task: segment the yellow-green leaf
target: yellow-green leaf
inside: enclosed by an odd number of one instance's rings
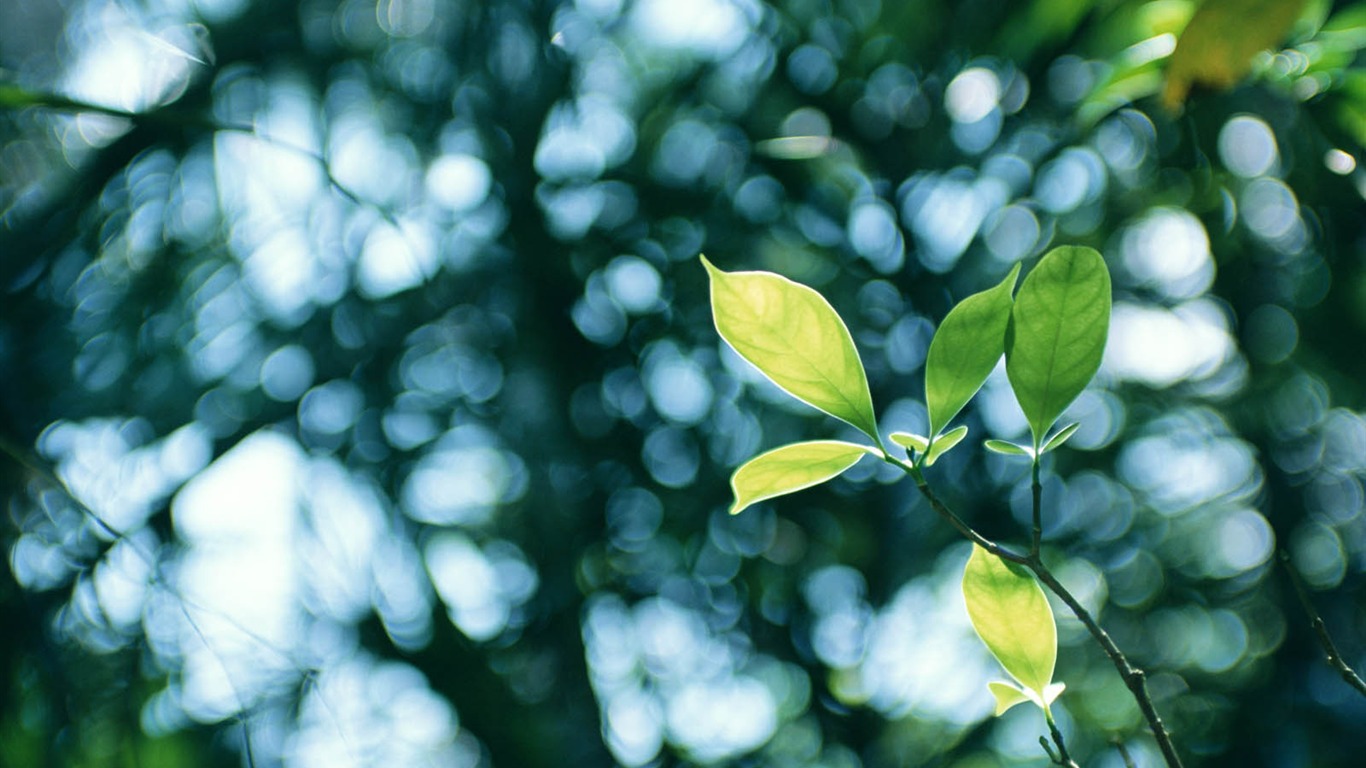
[[[924,452],[929,446],[929,442],[927,438],[918,434],[898,431],[892,432],[889,436],[891,441],[905,448],[920,452]]]
[[[864,455],[880,455],[880,451],[869,446],[833,440],[825,440],[789,444],[759,455],[738,468],[730,479],[735,499],[729,512],[737,514],[754,503],[814,486],[836,477],[854,465]]]
[[[1058,431],[1044,443],[1044,444],[1038,453],[1043,454],[1060,447],[1075,434],[1080,425],[1076,422],[1072,422]]]
[[[989,450],[999,454],[1032,457],[1035,455],[1032,448],[1015,444],[1008,441],[996,439],[989,439],[984,442],[984,447]]]
[[[848,329],[830,304],[817,291],[770,272],[724,272],[701,257],[711,279],[711,299],[716,329],[727,343],[777,385],[800,400],[849,423],[878,441],[876,422],[864,368]]]
[[[939,457],[946,453],[958,444],[967,434],[969,429],[965,424],[960,426],[938,437],[930,446],[924,462],[930,467],[937,461]]]
[[[1224,91],[1234,86],[1249,73],[1254,55],[1281,43],[1305,7],[1306,0],[1206,0],[1199,7],[1179,38],[1168,65],[1167,80],[1162,96],[1163,105],[1173,112],[1182,105],[1193,84]]]
[[[964,572],[963,591],[969,616],[976,632],[1005,670],[1023,686],[1043,698],[1050,684],[1056,660],[1057,647],[1056,628],[1051,608],[1035,579],[1022,569],[975,545]]]
[[[1006,682],[994,681],[987,684],[996,701],[995,715],[1000,716],[1017,704],[1030,700],[1030,696],[1018,687]]]

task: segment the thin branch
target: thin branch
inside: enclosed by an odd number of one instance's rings
[[[1280,557],[1298,598],[1310,620],[1310,625],[1317,637],[1319,643],[1325,653],[1327,663],[1336,670],[1346,683],[1362,695],[1366,697],[1366,682],[1346,663],[1329,633],[1323,620],[1314,606],[1302,578],[1290,560],[1288,553],[1282,550]]]
[[[1169,768],[1182,768],[1182,763],[1164,723],[1158,714],[1147,689],[1145,673],[1132,665],[1111,638],[1080,602],[1057,578],[1042,561],[1038,554],[1022,555],[1002,547],[984,537],[955,514],[936,497],[921,473],[912,465],[888,457],[887,461],[900,467],[914,479],[920,491],[930,503],[932,508],[966,538],[1001,558],[1027,567],[1056,595],[1062,600],[1082,623],[1105,652],[1128,687],[1150,727]]]
[[[1022,565],[1028,565],[1029,557],[1001,546],[983,536],[970,526],[939,500],[930,489],[920,470],[912,465],[904,464],[888,457],[887,461],[901,468],[912,477],[921,493],[929,502],[932,508],[964,537],[991,553],[1007,561]]]
[[[1133,666],[1107,633],[1081,604],[1040,560],[1034,558],[1025,563],[1046,586],[1063,601],[1083,624],[1105,652],[1133,695],[1150,727],[1167,764],[1173,768],[1180,768],[1181,762],[1167,729],[1157,712],[1146,686],[1146,673]]]

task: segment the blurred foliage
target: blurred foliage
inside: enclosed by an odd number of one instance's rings
[[[1366,703],[1328,667],[1273,553],[1286,550],[1349,664],[1366,667],[1366,238],[1363,232],[1366,4],[1309,0],[1297,19],[1233,13],[1217,32],[1241,60],[1208,64],[1182,35],[1221,6],[1296,7],[1220,0],[964,0],[574,0],[75,0],[9,3],[0,34],[0,420],[7,566],[0,580],[0,765],[503,765],[990,766],[1044,763],[1029,712],[991,719],[993,663],[973,637],[957,584],[969,551],[893,473],[861,463],[832,484],[727,516],[729,473],[746,458],[787,441],[849,433],[794,403],[722,346],[711,323],[701,250],[723,269],[769,269],[818,288],[849,323],[887,429],[925,431],[922,370],[931,331],[952,305],[1059,243],[1096,247],[1116,280],[1110,343],[1098,379],[1062,417],[1082,427],[1045,465],[1046,557],[1148,676],[1153,695],[1189,765],[1357,766]],[[999,369],[964,415],[973,439],[929,470],[934,485],[985,535],[1024,539],[1030,494],[1021,462],[976,450],[978,437],[1017,439],[1027,430]],[[1121,766],[1116,739],[1144,766],[1158,758],[1121,680],[1075,621],[1059,616],[1058,722],[1082,765]],[[1174,115],[1159,100],[1177,55],[1195,57],[1172,77],[1201,84]]]

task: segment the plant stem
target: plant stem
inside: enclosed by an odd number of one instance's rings
[[[930,503],[933,509],[964,537],[991,553],[1007,561],[1022,565],[1028,565],[1029,557],[1003,547],[981,535],[947,507],[933,494],[918,467],[887,456],[886,461],[898,467],[911,476],[920,491]]]
[[[983,536],[954,513],[933,493],[919,469],[908,463],[887,456],[886,461],[899,467],[912,477],[921,493],[929,502],[933,510],[947,521],[966,538],[1000,558],[1029,568],[1049,590],[1059,597],[1082,623],[1105,652],[1126,684],[1148,723],[1168,768],[1182,768],[1182,763],[1164,723],[1158,714],[1147,689],[1145,673],[1132,665],[1110,637],[1080,602],[1056,577],[1043,562],[1037,551],[1024,555],[1002,547]]]
[[[1080,768],[1070,756],[1064,741],[1063,737],[1054,720],[1049,709],[1045,708],[1044,711],[1045,719],[1050,731],[1053,741],[1057,748],[1058,752],[1055,763],[1070,768]]]
[[[1032,518],[1033,524],[1032,539],[1030,549],[1030,555],[1033,559],[1038,557],[1041,549],[1042,534],[1041,505],[1040,457],[1036,452],[1032,462]]]
[[[1300,575],[1291,562],[1288,553],[1281,551],[1282,564],[1287,572],[1299,600],[1310,620],[1310,625],[1326,655],[1326,662],[1337,671],[1346,683],[1366,697],[1366,682],[1345,662],[1330,635],[1323,620],[1315,608]]]

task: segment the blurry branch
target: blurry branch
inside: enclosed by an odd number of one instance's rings
[[[1326,627],[1325,623],[1314,606],[1302,578],[1291,561],[1288,553],[1282,549],[1280,556],[1281,561],[1288,575],[1298,599],[1310,620],[1310,624],[1326,656],[1327,663],[1337,671],[1346,683],[1366,697],[1366,683],[1343,659]]]
[[[208,636],[192,612],[197,611],[229,626],[266,651],[278,657],[291,667],[306,684],[316,684],[318,670],[303,664],[269,640],[226,613],[203,604],[181,591],[178,586],[168,581],[156,555],[139,546],[137,542],[79,499],[66,483],[53,471],[7,437],[0,435],[0,453],[8,456],[42,483],[58,490],[76,509],[113,542],[122,541],[128,543],[136,556],[148,567],[151,574],[149,584],[159,587],[174,597],[190,629],[208,651],[216,655]],[[224,667],[226,682],[239,710],[233,719],[242,730],[243,757],[248,768],[255,768],[256,762],[249,723],[250,709],[238,686]],[[347,736],[336,711],[324,696],[318,695],[318,701],[335,721],[343,745],[354,754],[356,749]],[[102,603],[97,603],[98,610],[109,627],[115,626],[105,611]]]
[[[884,454],[885,461],[899,468],[910,476],[936,513],[947,521],[966,538],[1002,559],[1024,566],[1032,572],[1056,595],[1061,599],[1084,625],[1112,662],[1129,689],[1148,723],[1169,768],[1182,768],[1182,763],[1164,723],[1158,714],[1146,686],[1146,676],[1142,669],[1135,668],[1106,632],[1080,602],[1058,579],[1042,561],[1039,551],[1032,546],[1030,554],[1022,554],[1001,546],[983,536],[954,513],[933,493],[919,469],[913,465]],[[1065,758],[1065,752],[1055,757]]]
[[[247,134],[277,147],[296,153],[313,161],[318,165],[331,187],[354,204],[375,210],[389,223],[397,228],[401,226],[393,213],[380,205],[366,201],[333,175],[328,160],[320,153],[289,141],[261,133],[253,125],[219,122],[195,113],[164,107],[145,112],[132,112],[49,93],[32,92],[10,83],[0,83],[0,109],[18,110],[32,108],[63,112],[90,113],[137,123],[200,129],[211,133],[226,132]]]
[[[1123,741],[1118,738],[1114,738],[1113,744],[1119,753],[1124,764],[1125,768],[1136,768],[1133,759]]]

